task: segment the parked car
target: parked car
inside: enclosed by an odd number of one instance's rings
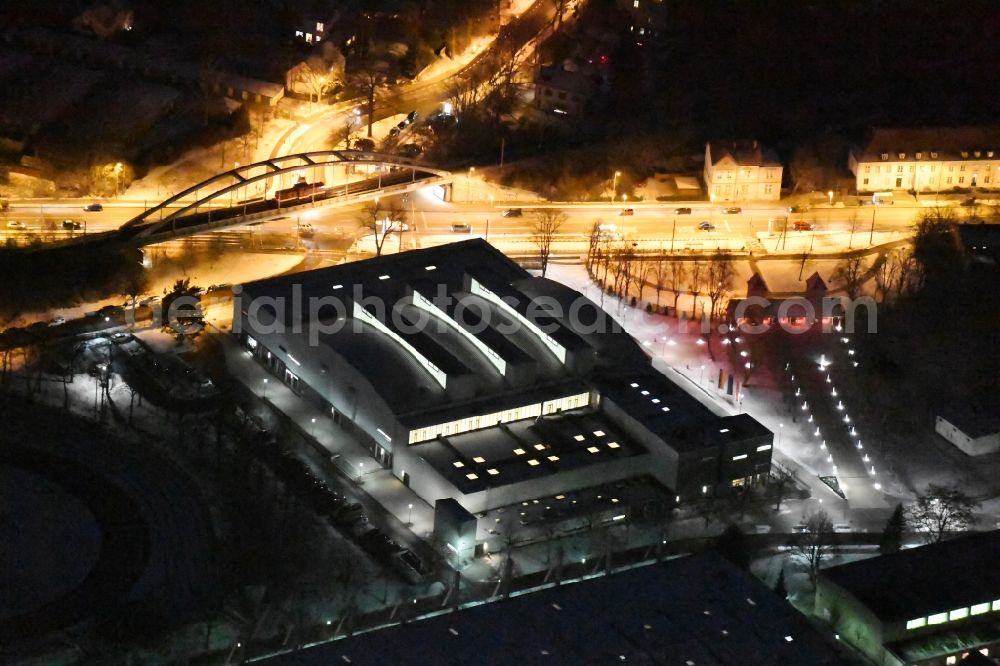
[[[407,120],[411,122],[411,123],[415,121],[418,116],[418,114],[416,110],[411,110],[407,115]]]
[[[510,209],[506,209],[502,214],[503,217],[510,217],[514,218],[518,217],[522,217],[523,213],[522,209],[518,208],[512,208]]]
[[[707,221],[703,221],[698,225],[698,229],[702,231],[715,231],[715,226],[711,222]]]
[[[413,158],[418,157],[422,152],[422,147],[416,144],[411,143],[399,146],[397,152],[404,157]]]
[[[790,213],[803,213],[809,211],[809,206],[801,205],[788,206],[787,211]]]
[[[310,234],[314,233],[315,229],[312,223],[306,222],[302,222],[298,224],[298,232],[301,234]]]
[[[793,229],[799,231],[809,231],[814,229],[813,224],[809,222],[802,220],[794,222]]]
[[[725,214],[738,214],[742,212],[741,207],[725,207],[722,212]]]
[[[388,135],[388,136],[393,137],[394,137],[398,136],[400,132],[399,128],[395,127],[394,127],[389,130]]]
[[[632,208],[622,208],[619,214],[621,216],[630,216],[634,215],[634,209]]]
[[[82,228],[81,222],[75,220],[67,219],[62,221],[62,228],[65,230],[78,230]]]
[[[375,143],[372,139],[366,138],[356,139],[354,146],[356,150],[369,152],[374,151],[375,147]]]
[[[677,215],[689,215],[692,213],[692,209],[689,207],[681,207],[675,209],[674,213]]]
[[[18,230],[23,230],[27,229],[27,225],[21,221],[12,220],[7,222],[7,229]]]
[[[608,239],[613,240],[618,237],[617,225],[610,223],[602,223],[597,226],[598,237],[602,239]]]
[[[103,211],[103,204],[94,202],[96,203],[91,203],[84,206],[83,210],[87,212],[98,212]]]
[[[128,341],[132,339],[132,334],[120,331],[115,333],[110,336],[110,340],[115,344],[123,344]]]
[[[409,125],[409,121],[405,119],[404,120],[399,122],[396,127],[400,130],[404,129]]]
[[[50,321],[48,325],[51,327],[55,326],[59,326],[65,324],[66,320],[64,317],[57,317]]]
[[[451,224],[451,231],[459,233],[471,233],[472,228],[471,225],[472,224],[464,223]]]

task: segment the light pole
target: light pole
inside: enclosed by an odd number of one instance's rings
[[[487,217],[486,222],[485,235],[485,239],[488,243],[489,227],[489,217]],[[490,205],[491,210],[494,204],[494,195],[489,195]]]
[[[832,207],[833,202],[833,198],[834,192],[831,190],[827,192],[827,194],[829,199],[829,203]]]
[[[471,202],[471,179],[472,175],[475,171],[475,166],[470,167],[467,173],[467,202]]]
[[[266,392],[268,380],[269,379],[265,378],[263,380],[263,386],[264,386],[262,394],[262,398],[266,399]]]
[[[612,203],[617,197],[617,183],[619,176],[620,178],[621,172],[619,171],[615,171],[613,179],[613,188]]]
[[[779,428],[777,441],[775,445],[780,447],[781,441],[781,437],[783,430],[784,425],[783,423],[779,423]]]
[[[407,524],[408,526],[412,526],[412,512],[413,504],[409,502],[408,507],[408,519]]]

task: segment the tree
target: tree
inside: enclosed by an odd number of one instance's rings
[[[335,127],[330,136],[330,141],[333,148],[336,149],[343,143],[345,149],[350,149],[354,137],[357,131],[360,122],[358,116],[353,113],[347,113],[344,117],[341,123]]]
[[[785,583],[784,567],[779,571],[779,575],[773,589],[776,595],[778,595],[783,600],[787,599],[788,594]]]
[[[669,262],[668,269],[667,287],[673,292],[673,301],[674,315],[679,317],[678,308],[678,304],[680,296],[683,290],[683,283],[687,276],[687,269],[684,263],[676,258],[672,257]]]
[[[399,207],[392,207],[384,210],[376,199],[371,205],[364,208],[359,220],[363,226],[373,229],[376,252],[376,256],[381,256],[387,239],[394,233],[399,234],[403,231],[406,217],[405,211]]]
[[[745,534],[736,524],[730,523],[714,541],[713,550],[741,570],[748,571],[751,559],[751,550]]]
[[[554,20],[556,24],[556,30],[561,29],[563,25],[563,20],[568,0],[550,0],[555,10]]]
[[[820,510],[808,516],[805,522],[807,531],[796,536],[791,544],[792,556],[806,566],[808,570],[810,581],[815,585],[816,577],[822,564],[829,555],[833,547],[832,537],[834,533],[832,521],[826,511]]]
[[[789,490],[795,487],[795,479],[792,473],[785,468],[774,464],[772,468],[768,483],[768,492],[775,501],[775,513],[780,511],[782,501],[787,497]]]
[[[542,278],[546,275],[553,239],[560,228],[566,221],[566,215],[557,209],[545,208],[537,211],[532,227],[532,233],[531,240],[537,249],[541,267]]]
[[[688,274],[690,281],[690,285],[689,290],[693,297],[691,318],[694,319],[697,317],[697,301],[702,287],[702,283],[705,277],[705,265],[700,259],[695,258],[690,267]]]
[[[191,283],[190,278],[184,278],[176,281],[169,292],[164,295],[161,304],[161,325],[166,328],[171,328],[178,336],[182,337],[192,330],[188,326],[199,324],[203,318],[200,306],[200,289]]]
[[[312,103],[314,96],[316,103],[329,92],[337,88],[343,84],[344,76],[344,57],[331,42],[324,42],[322,54],[315,54],[306,59],[301,65],[295,69],[293,84],[298,84],[307,91]]]
[[[649,261],[647,275],[651,276],[653,280],[653,285],[656,291],[656,306],[659,310],[661,301],[661,293],[667,288],[670,283],[671,269],[671,261],[666,257],[661,255]]]
[[[372,129],[377,101],[387,86],[388,77],[386,63],[370,63],[350,77],[352,84],[360,90],[365,100],[368,119],[367,128],[367,137],[372,137]]]
[[[886,554],[899,551],[901,547],[903,533],[905,529],[905,517],[903,508],[901,504],[897,504],[886,525],[883,531],[878,551],[882,554]]]
[[[735,275],[735,268],[732,255],[720,250],[713,254],[708,265],[706,279],[707,293],[710,303],[710,318],[718,318],[723,296],[731,289]]]
[[[855,299],[860,293],[865,280],[866,268],[864,264],[864,260],[860,257],[848,257],[838,262],[833,274],[834,279],[841,283],[842,288],[850,299]]]
[[[961,244],[957,236],[955,215],[950,209],[936,209],[925,212],[919,219],[913,241],[913,257],[917,265],[919,286],[923,286],[932,281],[943,278],[946,282],[964,265],[964,255]]]
[[[974,510],[980,506],[979,502],[971,498],[955,486],[945,486],[930,484],[914,505],[910,506],[905,512],[905,519],[915,530],[923,533],[929,542],[940,542],[948,533],[967,531],[974,523]]]

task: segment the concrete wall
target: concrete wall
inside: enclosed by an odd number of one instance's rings
[[[829,623],[832,629],[845,641],[869,657],[879,666],[903,666],[900,661],[883,649],[884,640],[882,623],[865,606],[861,604],[851,595],[826,579],[821,575],[817,578],[814,613],[817,617]]]
[[[655,435],[606,396],[602,396],[599,403],[600,411],[607,415],[612,422],[653,454],[650,466],[646,471],[669,489],[676,491],[678,487],[678,479],[679,457],[678,453],[661,439]]]

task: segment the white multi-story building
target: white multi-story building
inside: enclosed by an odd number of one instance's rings
[[[730,142],[714,141],[706,144],[704,176],[707,191],[712,202],[734,202],[758,200],[779,200],[781,191],[782,165],[773,151],[754,140]]]
[[[859,193],[899,190],[921,192],[984,190],[998,189],[1000,174],[1000,127],[960,127],[952,128],[873,129],[865,145],[853,148],[849,153],[848,166],[856,178],[856,188]]]

